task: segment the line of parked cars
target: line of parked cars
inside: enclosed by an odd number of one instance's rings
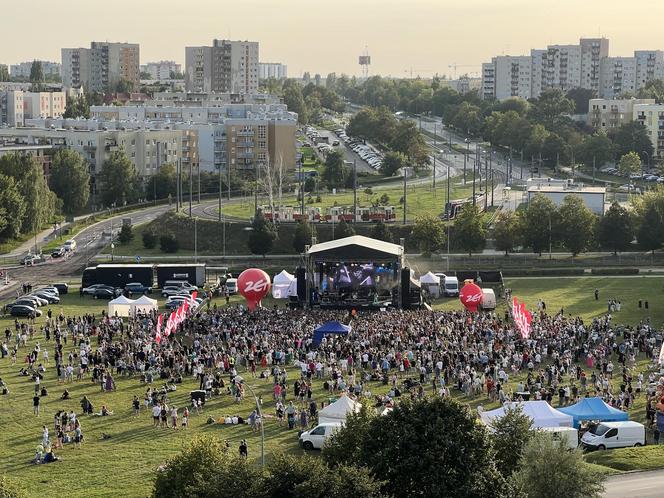
[[[379,170],[382,164],[382,155],[367,145],[360,141],[353,139],[347,135],[344,129],[340,128],[340,129],[335,130],[335,134],[342,140],[367,163],[375,170]]]
[[[70,239],[65,242],[63,246],[55,248],[51,253],[51,258],[55,259],[64,257],[74,252],[77,246],[75,239]],[[19,261],[20,265],[30,266],[46,262],[46,256],[42,254],[33,254],[29,252],[28,254],[22,257]]]
[[[632,182],[639,180],[650,183],[657,183],[661,184],[664,183],[664,176],[661,176],[652,172],[639,173],[635,173],[628,176],[620,173],[618,169],[614,167],[608,167],[600,169],[600,171],[606,174],[630,179],[630,182],[618,187],[620,191],[641,193],[641,189]]]
[[[133,282],[125,285],[123,288],[111,286],[104,284],[94,284],[82,289],[80,294],[92,296],[95,299],[102,299],[111,300],[123,294],[130,296],[135,296],[147,294],[151,294],[153,291],[152,287],[146,286],[138,282]],[[193,285],[186,281],[175,280],[165,281],[160,294],[167,299],[165,306],[168,310],[173,310],[180,306],[185,300],[191,300],[191,294],[199,288]],[[198,297],[195,301],[199,305],[204,301]]]
[[[12,303],[4,305],[4,312],[16,317],[22,317],[35,318],[42,315],[42,311],[38,309],[40,307],[60,303],[60,294],[66,294],[68,291],[68,285],[65,283],[59,283],[41,288],[19,297]]]

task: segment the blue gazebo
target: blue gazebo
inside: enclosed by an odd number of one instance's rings
[[[589,420],[598,421],[626,421],[630,418],[627,413],[610,406],[599,397],[584,398],[575,404],[570,406],[560,408],[557,410],[573,417],[574,427],[578,428],[581,422]]]
[[[312,346],[314,348],[318,347],[324,336],[332,334],[341,335],[347,335],[351,330],[350,325],[345,325],[337,321],[329,321],[321,326],[314,330],[314,334]]]

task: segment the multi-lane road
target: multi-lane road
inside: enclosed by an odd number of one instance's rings
[[[664,494],[664,471],[660,470],[659,471],[641,472],[620,475],[609,477],[605,483],[605,487],[604,498],[661,498]]]

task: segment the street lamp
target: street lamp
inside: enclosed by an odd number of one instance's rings
[[[649,170],[652,169],[651,158],[650,154],[646,151],[645,150],[641,152],[644,154],[646,154],[646,155],[648,159],[648,166]],[[643,177],[643,167],[641,172],[642,174]]]
[[[467,138],[463,140],[465,142],[467,146],[466,153],[464,156],[464,160],[463,179],[463,183],[465,187],[466,181],[467,160],[467,158],[469,151],[470,139]]]
[[[110,248],[111,246],[112,256],[112,263],[114,260],[114,250],[115,246],[114,243],[111,243]]]

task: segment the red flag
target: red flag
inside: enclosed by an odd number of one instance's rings
[[[183,303],[182,307],[183,309],[183,314],[186,316],[189,310],[189,300],[185,300]]]
[[[155,342],[158,344],[160,344],[162,339],[161,335],[158,333],[155,337]]]
[[[197,298],[197,291],[193,291],[191,294],[191,301],[195,301]]]
[[[160,314],[158,317],[156,327],[156,335],[160,336],[161,334],[162,327],[163,323],[163,315]]]
[[[517,298],[515,296],[513,299],[513,305],[512,312],[515,325],[517,329],[521,334],[523,339],[527,339],[529,337],[531,329],[532,315],[528,311],[524,303],[519,303]]]
[[[169,316],[168,320],[167,321],[166,329],[164,335],[168,337],[170,333],[174,331],[175,326],[174,322],[175,318],[175,312],[172,312]]]

